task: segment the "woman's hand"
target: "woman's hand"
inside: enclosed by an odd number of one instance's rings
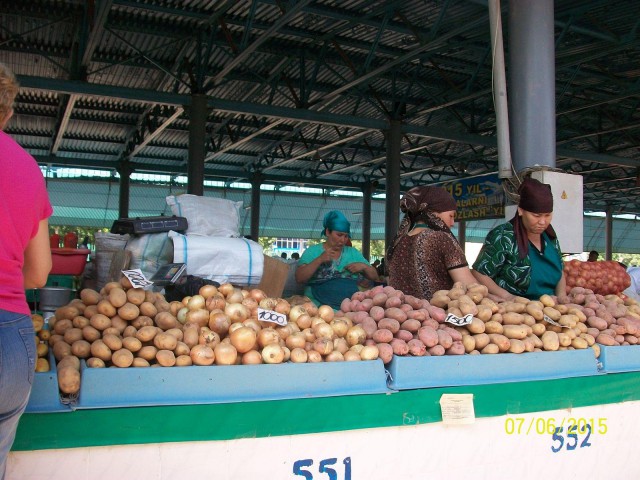
[[[365,277],[370,280],[374,281],[378,281],[379,279],[377,271],[373,266],[368,263],[356,262],[346,265],[345,269],[351,273],[361,273]]]

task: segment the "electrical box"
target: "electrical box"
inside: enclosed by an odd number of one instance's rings
[[[584,215],[583,202],[583,176],[546,170],[532,172],[531,177],[551,186],[554,203],[552,225],[558,236],[562,253],[583,253],[583,219]]]
[[[583,252],[583,219],[584,215],[583,206],[583,176],[544,170],[540,170],[532,173],[531,177],[551,186],[554,203],[552,225],[558,236],[561,248],[564,254]],[[517,205],[507,205],[505,209],[505,218],[508,222],[516,214]]]

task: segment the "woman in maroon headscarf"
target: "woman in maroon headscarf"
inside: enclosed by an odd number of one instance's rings
[[[456,202],[450,193],[442,187],[430,186],[413,187],[401,198],[400,207],[404,215],[397,234],[386,256],[387,267],[389,275],[388,284],[406,294],[429,300],[437,290],[451,289],[455,281],[469,284],[478,283],[471,273],[462,248],[450,229],[455,221]]]
[[[551,224],[553,208],[553,198],[550,186],[531,178],[525,178],[517,191],[520,196],[516,215],[510,221],[491,230],[487,236],[483,246],[473,266],[473,273],[478,280],[489,288],[489,292],[505,299],[515,295],[537,300],[543,294],[566,296],[566,285],[563,269],[560,246]]]

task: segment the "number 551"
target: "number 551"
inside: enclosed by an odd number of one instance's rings
[[[308,480],[313,480],[314,478],[313,473],[307,468],[312,466],[314,462],[312,459],[305,459],[301,460],[297,460],[293,465],[293,474],[297,476],[301,476]],[[328,458],[320,461],[318,465],[318,473],[321,474],[325,474],[328,478],[328,480],[338,480],[338,473],[336,469],[331,466],[337,463],[338,458]],[[351,480],[351,461],[350,457],[346,457],[342,462],[344,465],[344,475],[341,480]],[[326,477],[322,476],[323,477],[318,476],[317,479]]]

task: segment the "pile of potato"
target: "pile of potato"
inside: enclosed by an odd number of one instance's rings
[[[44,318],[39,314],[32,314],[31,318],[35,334],[35,341],[37,357],[35,368],[35,372],[46,372],[50,371],[50,366],[48,358],[47,359],[49,352],[48,341],[50,334],[49,330],[45,328]]]
[[[78,298],[59,308],[49,321],[51,332],[49,342],[57,363],[60,390],[65,394],[76,394],[80,387],[80,364],[83,359],[90,368],[113,367],[139,367],[207,365],[226,365],[293,362],[297,363],[335,361],[372,360],[378,358],[378,348],[374,345],[365,345],[366,335],[364,329],[347,318],[335,317],[333,309],[324,305],[319,308],[309,301],[294,305],[280,298],[268,298],[261,289],[243,290],[230,284],[202,286],[198,295],[186,297],[181,301],[168,302],[162,294],[133,287],[125,276],[119,282],[110,282],[99,291],[83,289]],[[285,326],[258,320],[258,308],[284,314],[287,321]]]
[[[583,288],[574,287],[560,304],[555,296],[545,295],[534,301],[519,296],[508,302],[497,302],[489,298],[486,287],[480,284],[466,285],[457,282],[452,289],[439,291],[429,301],[415,298],[389,286],[379,286],[364,292],[358,292],[341,304],[341,314],[363,327],[367,334],[367,341],[377,344],[384,363],[389,363],[394,355],[432,356],[470,354],[522,353],[536,351],[550,351],[593,348],[596,358],[600,353],[599,345],[626,345],[640,343],[640,309],[637,305],[625,306],[622,299],[616,296],[603,297]],[[471,323],[460,327],[444,321],[449,313],[461,318],[471,314]]]

